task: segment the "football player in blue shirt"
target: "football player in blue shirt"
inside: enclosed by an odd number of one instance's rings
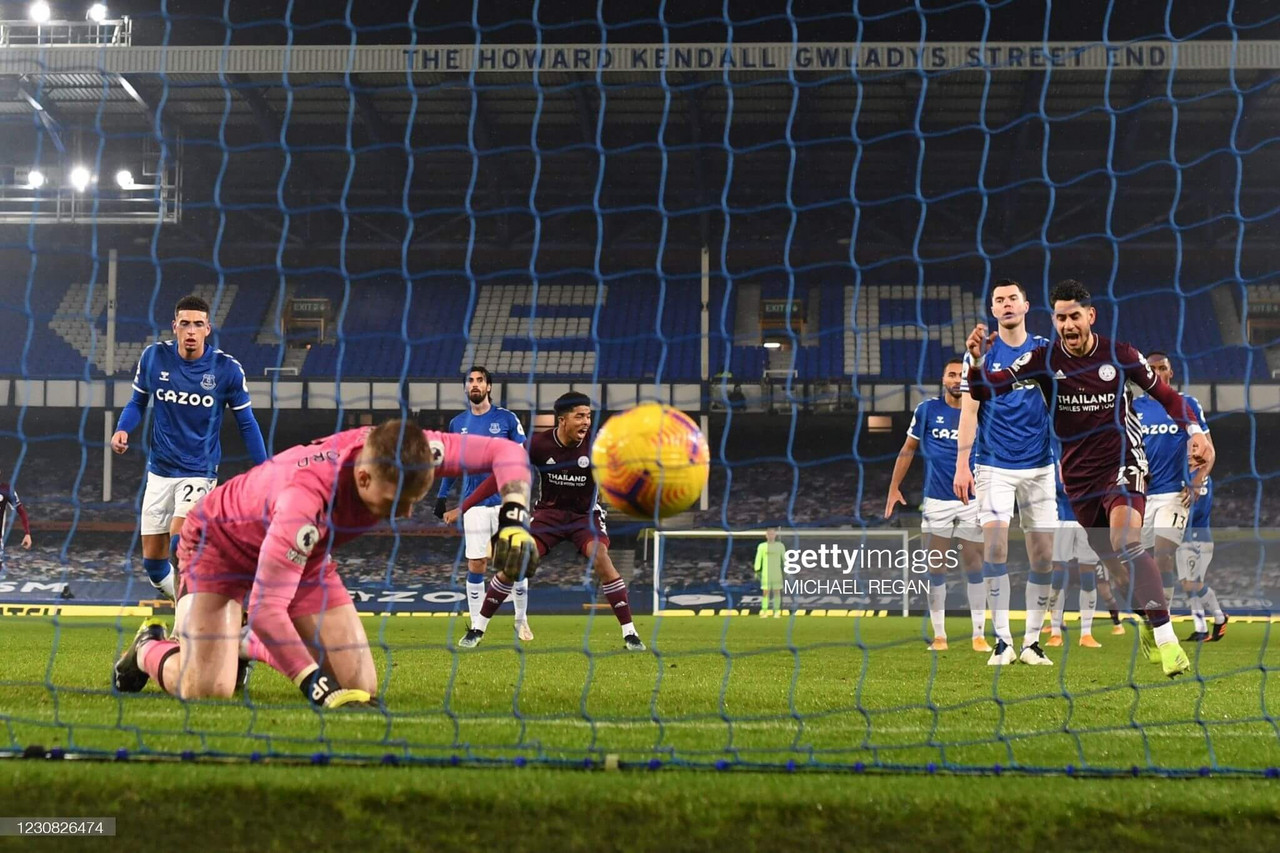
[[[1080,628],[1079,645],[1086,648],[1098,648],[1102,645],[1092,636],[1092,627],[1097,603],[1099,581],[1107,581],[1106,568],[1089,543],[1087,532],[1076,519],[1059,475],[1056,484],[1059,524],[1054,536],[1050,607],[1050,625],[1045,628],[1051,632],[1048,647],[1060,647],[1063,643],[1063,633],[1066,601],[1072,574],[1078,576]],[[1108,587],[1105,600],[1113,603]],[[1118,611],[1112,610],[1113,615],[1118,625]],[[1054,456],[1061,456],[1058,448]]]
[[[1193,478],[1188,467],[1187,435],[1154,398],[1144,396],[1134,401],[1133,407],[1140,421],[1148,466],[1147,506],[1142,533],[1142,546],[1154,550],[1156,561],[1164,579],[1166,599],[1172,600],[1175,574],[1189,600],[1196,628],[1188,641],[1202,641],[1209,638],[1203,612],[1206,602],[1215,614],[1214,641],[1221,636],[1216,617],[1221,614],[1223,631],[1227,622],[1212,590],[1204,585],[1204,573],[1212,554],[1212,536],[1208,530],[1207,509],[1204,514],[1204,524],[1196,534],[1195,547],[1178,558],[1178,551],[1187,536],[1190,517],[1205,497],[1211,498],[1210,474],[1212,462],[1198,469]],[[1155,374],[1172,386],[1174,372],[1168,354],[1162,351],[1153,351],[1146,358]],[[1210,442],[1212,438],[1200,404],[1193,396],[1182,394]],[[1202,543],[1210,545],[1206,556]]]
[[[221,452],[220,435],[224,407],[231,406],[247,450],[255,465],[267,459],[264,440],[252,410],[243,368],[233,357],[206,344],[212,328],[207,301],[197,296],[185,296],[176,303],[172,327],[175,339],[148,345],[140,358],[132,385],[134,394],[121,413],[111,444],[117,455],[127,452],[130,433],[141,423],[145,410],[154,397],[153,423],[150,431],[146,483],[142,504],[140,528],[144,566],[151,584],[171,600],[176,600],[176,580],[170,559],[186,516],[195,503],[216,485]]]
[[[456,434],[504,437],[523,445],[526,436],[519,420],[510,410],[493,405],[491,401],[492,382],[490,372],[484,366],[472,366],[467,374],[464,383],[469,405],[467,409],[451,420],[448,431]],[[497,533],[501,498],[496,494],[467,511],[463,517],[465,547],[468,569],[466,584],[468,608],[473,625],[481,609],[486,591],[485,573],[491,539]],[[520,640],[527,642],[533,639],[527,618],[528,596],[528,578],[522,578],[513,584],[512,594],[515,611],[515,628]],[[456,478],[444,477],[441,481],[435,511],[436,516],[452,524],[457,520],[458,510],[446,511],[447,499]],[[489,476],[487,472],[463,476],[462,500],[466,499]]]
[[[1035,382],[1027,382],[1013,392],[981,403],[967,394],[963,402],[959,424],[958,454],[953,486],[955,496],[966,503],[976,496],[985,538],[984,570],[997,640],[989,665],[1007,665],[1019,660],[1030,665],[1052,665],[1037,641],[1051,594],[1053,537],[1058,522],[1054,466],[1050,449],[1051,419],[1044,396]],[[984,357],[986,371],[1010,366],[1029,357],[1033,349],[1050,345],[1046,338],[1029,334],[1025,326],[1029,305],[1025,289],[1016,281],[1001,278],[993,284],[991,310],[998,322],[998,337]],[[1014,652],[1009,624],[1008,531],[1016,505],[1025,537],[1030,569],[1025,592],[1027,617],[1020,656]],[[966,378],[972,356],[966,353]]]
[[[923,401],[917,406],[893,471],[884,516],[890,518],[896,505],[907,505],[899,488],[919,447],[926,459],[922,536],[929,536],[930,565],[929,608],[934,634],[931,650],[942,651],[948,649],[945,625],[946,578],[947,564],[944,560],[953,538],[963,540],[960,561],[967,578],[967,593],[972,625],[972,648],[980,652],[992,651],[985,639],[986,586],[982,572],[982,531],[978,521],[977,503],[966,504],[955,497],[952,482],[956,461],[958,427],[962,395],[963,361],[957,357],[945,363],[942,381],[943,395]]]

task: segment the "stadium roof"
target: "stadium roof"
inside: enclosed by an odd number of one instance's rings
[[[932,43],[868,43],[775,43],[615,44],[607,54],[592,45],[462,44],[323,46],[171,46],[0,48],[0,141],[17,161],[56,157],[42,135],[51,116],[72,136],[75,154],[103,164],[163,141],[183,165],[183,225],[190,242],[221,225],[245,251],[305,248],[462,252],[473,238],[481,250],[526,260],[535,245],[592,251],[602,230],[605,250],[649,252],[660,242],[675,250],[720,244],[728,207],[733,243],[790,247],[800,258],[847,258],[850,239],[874,256],[974,254],[981,220],[983,249],[998,254],[1038,241],[1115,233],[1153,251],[1171,245],[1168,221],[1202,225],[1189,247],[1222,247],[1235,229],[1220,216],[1235,209],[1267,226],[1280,108],[1280,42],[1146,40],[1107,47],[1093,43]],[[969,68],[975,49],[986,65]]]

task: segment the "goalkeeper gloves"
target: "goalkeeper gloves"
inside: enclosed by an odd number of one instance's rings
[[[523,499],[510,497],[501,506],[499,514],[499,529],[491,540],[490,559],[494,569],[512,581],[533,576],[539,559],[536,542],[528,530],[530,515]]]
[[[434,512],[437,519],[443,520],[447,509],[447,503],[445,497],[439,497],[435,505]]]
[[[329,709],[339,708],[351,704],[368,704],[371,700],[370,694],[364,690],[342,688],[329,676],[323,673],[317,665],[313,664],[296,678],[295,682],[313,706]]]

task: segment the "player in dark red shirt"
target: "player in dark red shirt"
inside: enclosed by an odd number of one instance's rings
[[[1010,391],[1017,380],[1037,382],[1053,414],[1053,427],[1064,448],[1061,461],[1063,484],[1079,523],[1089,532],[1090,542],[1115,577],[1124,577],[1131,565],[1134,591],[1146,617],[1140,633],[1144,654],[1171,678],[1186,671],[1190,665],[1173,632],[1160,574],[1152,557],[1139,545],[1145,502],[1147,464],[1138,419],[1133,409],[1129,382],[1147,392],[1187,431],[1193,471],[1212,461],[1214,450],[1182,396],[1158,377],[1138,350],[1126,343],[1112,341],[1091,332],[1097,315],[1088,290],[1076,280],[1057,283],[1049,296],[1059,340],[1051,346],[1026,353],[1005,369],[983,373],[980,359],[992,339],[980,323],[966,342],[976,361],[969,375],[970,393],[979,400]]]
[[[645,647],[633,625],[626,585],[611,561],[604,510],[598,502],[597,490],[591,470],[591,441],[589,437],[592,418],[591,399],[579,392],[569,392],[555,401],[556,427],[532,435],[527,445],[530,462],[539,472],[540,491],[529,528],[541,557],[565,540],[571,541],[593,566],[603,592],[621,626],[625,646],[628,651],[644,651]],[[511,592],[511,584],[518,579],[495,574],[489,584],[480,617],[459,643],[464,648],[476,647],[483,637],[489,620]],[[464,512],[493,493],[494,483],[491,478],[476,489],[459,508]]]
[[[0,482],[0,560],[3,560],[4,541],[10,528],[8,511],[12,509],[20,520],[24,531],[24,536],[21,544],[24,549],[30,550],[32,543],[30,523],[27,511],[16,492],[8,482]]]

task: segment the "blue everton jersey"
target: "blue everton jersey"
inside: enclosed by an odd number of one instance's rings
[[[1141,424],[1142,436],[1148,464],[1148,482],[1147,493],[1152,495],[1179,492],[1190,479],[1187,464],[1187,451],[1188,435],[1169,415],[1158,401],[1147,395],[1134,401],[1133,408]],[[1194,397],[1183,394],[1199,425],[1208,432],[1208,428],[1201,406]]]
[[[953,481],[956,467],[960,408],[949,406],[943,399],[936,397],[922,402],[917,406],[908,430],[908,435],[918,441],[925,459],[926,473],[924,497],[950,501],[957,500],[953,488]]]
[[[1213,482],[1210,476],[1201,488],[1198,500],[1193,504],[1186,534],[1186,538],[1192,541],[1209,542],[1213,541],[1211,526],[1211,518],[1213,495]]]
[[[522,445],[525,440],[525,433],[519,420],[511,411],[492,405],[484,415],[474,415],[469,407],[451,420],[448,432],[465,435],[477,435],[494,438],[507,438]],[[473,492],[488,478],[488,472],[464,475],[461,500],[465,500]],[[445,478],[441,484],[440,497],[446,496],[452,487],[453,478]],[[500,504],[501,496],[496,494],[477,505],[484,506],[496,506]]]
[[[243,409],[251,405],[243,369],[235,359],[220,350],[207,346],[202,357],[191,362],[181,357],[173,340],[149,345],[140,358],[133,382],[134,390],[148,396],[154,412],[150,431],[148,470],[162,477],[215,477],[221,456],[220,435],[224,408]]]
[[[1034,381],[1015,383],[1014,391],[983,402],[979,410],[976,446],[971,456],[980,464],[1006,469],[1026,469],[1042,467],[1053,461],[1050,452],[1050,413],[1040,388]],[[1049,346],[1049,341],[1041,336],[1029,335],[1020,347],[1011,347],[998,338],[984,358],[984,370],[991,371],[1006,368],[1033,349]],[[973,358],[967,352],[963,358],[966,378]],[[967,378],[961,387],[968,392]]]

